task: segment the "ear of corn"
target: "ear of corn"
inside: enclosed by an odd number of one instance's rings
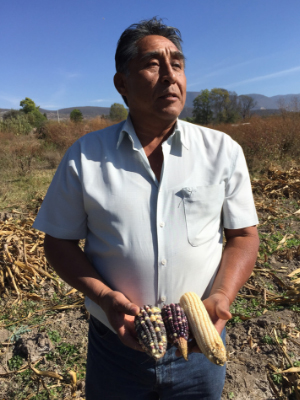
[[[162,320],[161,312],[160,308],[149,305],[146,305],[140,308],[140,312],[135,318],[135,327],[137,332],[137,336],[140,344],[144,351],[150,356],[156,359],[162,358],[166,352],[167,344],[166,332],[164,324]]]
[[[192,292],[186,292],[180,299],[180,304],[186,313],[190,329],[192,332],[198,346],[202,353],[213,363],[219,365],[223,365],[226,361],[226,350],[222,340],[211,320],[207,311],[199,296]]]
[[[169,342],[176,345],[179,349],[181,353],[185,360],[188,360],[188,348],[187,343],[189,335],[189,330],[188,325],[187,318],[182,307],[178,304],[170,303],[172,304],[166,305],[162,308],[162,315],[163,321],[165,325],[167,336]]]

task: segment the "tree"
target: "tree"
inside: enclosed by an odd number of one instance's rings
[[[34,110],[39,109],[39,106],[36,106],[34,101],[27,97],[25,99],[20,102],[20,106],[24,109],[20,110],[26,114],[27,114],[34,111]]]
[[[111,105],[110,109],[109,118],[113,121],[119,121],[123,120],[127,118],[128,112],[126,108],[121,104],[117,103],[115,103]]]
[[[251,96],[244,95],[240,95],[238,98],[240,113],[243,119],[249,118],[251,114],[251,110],[256,107],[257,103]]]
[[[224,112],[225,118],[225,122],[228,123],[235,123],[239,118],[240,120],[240,109],[239,105],[238,96],[236,92],[228,92],[228,98],[224,105],[225,113]]]
[[[222,122],[231,123],[236,121],[239,117],[239,108],[238,97],[235,92],[229,92],[225,89],[219,88],[215,88],[210,91],[207,89],[201,91],[199,96],[194,99],[194,108],[193,110],[194,122],[206,125],[212,122],[218,123]]]
[[[82,112],[78,109],[73,109],[71,113],[70,114],[70,120],[76,123],[79,122],[81,122],[83,120],[83,116]]]
[[[31,99],[27,97],[19,103],[22,108],[20,111],[26,115],[28,119],[28,122],[33,126],[37,128],[39,128],[41,125],[46,119],[46,117],[41,113],[39,109],[41,107],[37,106],[36,106],[35,102]]]
[[[225,122],[227,122],[228,117],[227,112],[230,108],[230,101],[229,92],[225,89],[219,88],[215,88],[211,90],[210,95],[212,107],[214,115],[214,121],[218,123]]]
[[[199,95],[194,99],[193,104],[194,105],[193,112],[194,122],[205,125],[209,124],[212,121],[213,113],[211,106],[211,102],[210,91],[207,89],[201,91]]]

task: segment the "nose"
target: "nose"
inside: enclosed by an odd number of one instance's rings
[[[175,71],[174,71],[170,62],[165,62],[161,69],[161,79],[163,83],[168,82],[166,83],[174,84],[176,81],[176,76]]]

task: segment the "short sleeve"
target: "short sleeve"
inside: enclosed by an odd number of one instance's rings
[[[251,183],[245,158],[241,147],[235,143],[235,153],[233,159],[231,174],[225,187],[225,200],[223,206],[223,222],[224,228],[231,229],[239,229],[244,228],[258,224],[258,220],[252,192]]]
[[[82,185],[81,178],[81,155],[79,143],[77,141],[66,153],[59,166],[51,183],[33,226],[34,228],[44,232],[56,238],[73,240],[86,238],[87,229],[87,218],[84,206]]]

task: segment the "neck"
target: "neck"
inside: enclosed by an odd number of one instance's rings
[[[136,133],[143,147],[153,146],[156,147],[166,140],[172,133],[177,120],[177,119],[170,121],[155,121],[155,120],[150,123],[145,124],[138,118],[136,118],[130,114],[130,117]]]

